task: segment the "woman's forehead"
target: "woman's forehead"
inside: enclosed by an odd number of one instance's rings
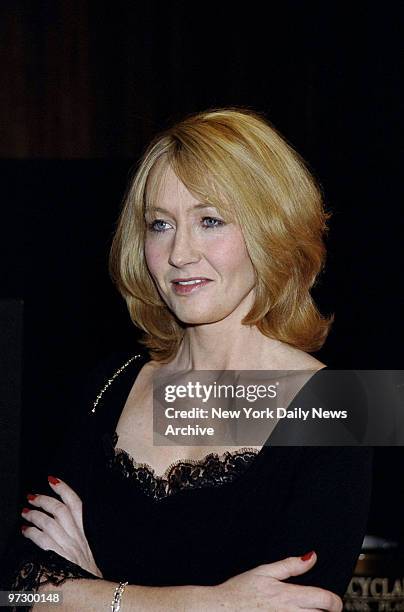
[[[146,186],[145,201],[145,212],[160,209],[170,209],[179,207],[197,211],[203,208],[209,208],[214,209],[230,216],[234,216],[234,211],[227,201],[227,197],[219,196],[213,180],[209,180],[207,176],[204,177],[203,184],[199,176],[195,172],[195,176],[191,176],[190,180],[195,186],[193,191],[179,178],[169,162],[165,159],[160,158],[150,171]]]
[[[192,193],[176,174],[169,164],[159,164],[158,168],[152,168],[146,190],[146,209],[158,208],[161,209],[178,205],[185,206],[188,208],[203,204],[207,205],[206,198],[202,198],[197,194]]]

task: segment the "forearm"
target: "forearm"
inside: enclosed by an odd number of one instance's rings
[[[160,612],[174,611],[178,612],[183,611],[205,612],[208,610],[213,611],[221,606],[215,599],[215,587],[194,585],[159,587],[154,587],[131,585],[127,585],[122,596],[121,605],[121,612],[147,611]],[[78,579],[67,579],[59,588],[49,584],[38,589],[38,593],[59,592],[63,594],[63,603],[57,606],[59,612],[77,612],[77,610],[100,612],[102,610],[109,610],[117,583],[104,580]],[[33,612],[49,612],[49,603],[37,603],[33,607]]]

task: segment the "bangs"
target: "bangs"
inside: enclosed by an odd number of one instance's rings
[[[160,192],[160,188],[164,181],[169,168],[169,163],[166,155],[162,155],[157,160],[151,169],[147,178],[144,193],[144,208],[143,213],[145,214],[147,210],[157,206],[158,197]]]
[[[180,145],[176,150],[165,153],[158,158],[149,173],[146,183],[144,199],[144,212],[158,206],[158,200],[161,187],[170,168],[184,185],[194,198],[201,202],[215,207],[227,223],[235,221],[235,215],[230,204],[228,197],[221,192],[220,187],[214,179],[214,166],[201,159],[187,148]]]

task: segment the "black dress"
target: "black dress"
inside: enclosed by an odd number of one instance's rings
[[[201,461],[178,461],[171,465],[161,478],[148,465],[140,464],[120,449],[115,429],[127,397],[139,371],[150,358],[144,348],[131,355],[114,355],[94,372],[81,396],[80,420],[74,424],[58,455],[49,462],[48,473],[61,478],[75,490],[82,500],[84,529],[95,560],[106,580],[147,586],[214,585],[259,565],[315,550],[319,560],[309,572],[289,579],[291,583],[321,587],[343,596],[349,583],[365,534],[370,503],[373,449],[368,447],[340,446],[264,446],[261,450],[245,449],[220,455],[210,453]],[[60,584],[67,578],[97,578],[52,551],[44,551],[18,532],[7,554],[2,589],[35,590],[41,582]],[[307,384],[307,389],[320,380],[323,371],[318,371]],[[33,491],[53,495],[45,480],[41,490]]]

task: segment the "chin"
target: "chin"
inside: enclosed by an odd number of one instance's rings
[[[199,325],[213,323],[216,319],[213,318],[206,315],[191,315],[179,314],[175,313],[177,318],[181,323],[188,325]]]
[[[173,313],[181,323],[189,325],[199,325],[210,324],[215,323],[227,317],[231,313],[227,312],[214,312],[210,311],[200,312],[177,312],[173,311]]]

